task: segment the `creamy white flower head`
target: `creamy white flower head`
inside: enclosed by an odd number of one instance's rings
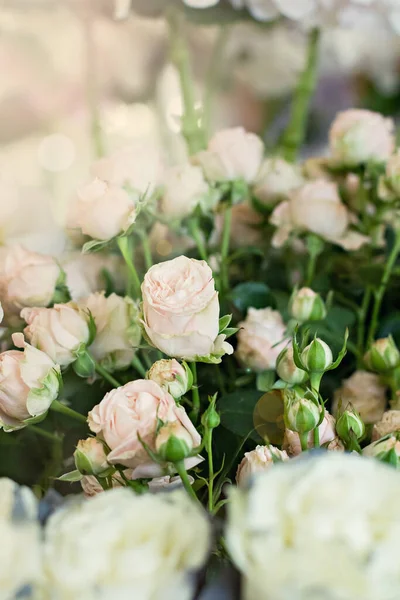
[[[21,317],[26,321],[27,325],[24,330],[25,335],[30,343],[36,348],[40,348],[56,363],[63,367],[73,363],[76,358],[75,354],[81,344],[87,344],[90,336],[88,315],[76,303],[70,302],[65,304],[57,304],[50,308],[26,308],[21,311]]]
[[[255,179],[259,170],[263,156],[264,148],[263,142],[258,136],[253,133],[246,132],[243,127],[237,127],[231,129],[221,130],[214,135],[209,142],[207,150],[200,152],[193,157],[194,162],[202,167],[206,177],[210,181],[226,181],[243,180],[248,183],[252,183]]]
[[[153,345],[169,356],[193,360],[198,357],[216,356],[220,358],[223,354],[233,352],[232,348],[219,333],[219,302],[211,269],[206,262],[181,256],[172,260],[157,264],[151,267],[146,274],[142,285],[143,305],[143,324],[147,335]]]
[[[6,312],[8,322],[13,316],[18,318],[22,307],[47,306],[52,302],[57,283],[62,273],[58,264],[52,257],[29,251],[20,245],[13,245],[7,249],[2,258],[0,269],[0,297]]]
[[[381,114],[366,110],[352,109],[338,114],[331,127],[330,134],[330,145],[333,162],[346,166],[356,166],[371,161],[382,162],[388,159],[393,152],[395,148],[394,123],[392,119],[383,117]]]
[[[354,231],[349,231],[350,221],[350,213],[340,198],[336,184],[323,179],[319,179],[305,184],[289,194],[289,200],[281,203],[274,210],[269,221],[278,228],[272,240],[273,246],[280,247],[286,242],[291,232],[310,232],[320,236],[326,240],[339,245],[348,250],[356,250],[369,240],[369,238]]]
[[[322,423],[318,427],[320,445],[329,448],[329,444],[335,441],[337,436],[335,428],[335,419],[326,409]],[[297,456],[302,452],[301,447],[300,438],[298,433],[289,429],[285,429],[284,437],[282,447],[286,451],[289,456]],[[308,435],[308,448],[312,448],[314,445],[314,432],[310,431]],[[343,445],[340,449],[344,450]]]
[[[33,493],[27,487],[19,486],[12,480],[5,478],[0,478],[0,533],[2,541],[0,549],[0,581],[1,597],[5,600],[11,600],[23,596],[24,589],[31,589],[31,598],[39,600],[39,587],[42,582],[42,555],[40,529],[38,521],[38,503]]]
[[[342,382],[342,386],[334,392],[334,398],[332,408],[333,414],[337,415],[340,405],[340,412],[352,407],[359,413],[364,423],[369,424],[377,423],[382,417],[387,403],[386,396],[386,387],[382,384],[378,375],[369,372],[358,370],[353,373],[350,377]]]
[[[286,198],[291,191],[303,185],[304,179],[298,166],[291,164],[280,158],[266,158],[262,164],[254,185],[253,191],[256,197],[262,201],[265,205],[271,205]]]
[[[135,203],[131,196],[122,188],[98,178],[78,190],[78,198],[72,208],[72,213],[70,216],[70,226],[80,228],[83,234],[87,235],[97,240],[106,241],[128,230],[130,226],[134,223],[136,216]]]
[[[209,551],[211,530],[207,516],[187,495],[184,490],[176,490],[169,493],[137,495],[127,488],[111,490],[95,496],[90,502],[75,503],[56,512],[48,522],[45,535],[44,561],[47,586],[52,597],[62,600],[77,598],[85,591],[85,598],[93,599],[130,598],[133,589],[134,596],[141,600],[169,599],[192,600],[195,584],[193,573],[201,568],[205,562]]]
[[[298,600],[309,600],[313,598],[328,598],[334,600],[374,600],[378,598],[394,600],[400,588],[400,574],[396,557],[400,526],[398,515],[397,499],[400,492],[400,472],[377,461],[345,453],[328,452],[318,457],[298,459],[278,464],[258,476],[248,490],[232,489],[228,506],[228,525],[225,539],[233,561],[245,576],[244,600],[286,600],[294,597]]]
[[[242,487],[248,484],[253,476],[268,469],[276,462],[287,460],[289,460],[287,453],[278,449],[273,446],[264,446],[258,445],[253,451],[245,453],[244,457],[238,467],[236,474],[236,482],[238,486]]]
[[[182,165],[171,167],[165,171],[163,178],[163,191],[161,201],[161,206],[162,212],[166,217],[181,219],[191,214],[198,204],[205,200],[209,191],[209,187],[204,178],[202,171],[199,167],[187,163]]]
[[[279,312],[269,308],[261,309],[249,308],[246,319],[238,324],[239,329],[238,336],[238,344],[236,354],[240,362],[244,365],[256,371],[261,371],[275,368],[276,360],[278,356],[287,343],[287,339],[285,339],[286,327]]]
[[[127,368],[131,363],[141,339],[141,330],[138,307],[130,297],[121,297],[114,293],[106,297],[104,292],[96,292],[80,303],[83,308],[89,310],[94,320],[96,327],[96,334],[93,342],[90,347],[90,351],[96,361],[109,371]]]

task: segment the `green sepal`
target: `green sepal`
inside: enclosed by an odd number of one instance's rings
[[[83,476],[78,470],[74,470],[70,472],[65,474],[64,474],[57,478],[57,480],[62,481],[74,483],[72,482],[80,482],[83,477]]]
[[[349,332],[348,328],[346,328],[344,338],[344,342],[342,348],[339,353],[337,359],[333,362],[331,366],[326,369],[326,371],[332,370],[337,368],[340,364],[347,352],[347,341],[349,336]]]
[[[109,239],[111,240],[91,240],[85,243],[82,248],[82,254],[86,254],[99,251],[104,249],[105,248],[112,242],[114,238]]]

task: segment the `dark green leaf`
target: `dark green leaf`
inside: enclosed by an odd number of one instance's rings
[[[253,419],[254,411],[258,401],[263,396],[258,390],[240,390],[222,397],[217,404],[217,409],[220,413],[221,421],[222,425],[232,432],[242,437],[248,436],[255,441],[260,442],[260,437],[254,429],[254,424]]]
[[[274,307],[275,303],[268,286],[261,282],[253,282],[245,282],[238,285],[232,290],[231,299],[236,308],[244,314],[249,307],[251,307],[259,309],[271,306]]]

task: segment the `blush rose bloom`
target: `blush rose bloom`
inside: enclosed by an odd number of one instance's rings
[[[206,262],[181,256],[171,260],[155,265],[146,273],[142,286],[143,306],[143,323],[147,336],[154,346],[169,356],[190,360],[215,354],[221,355],[233,351],[231,346],[225,342],[225,336],[219,334],[219,302],[211,270]]]
[[[258,445],[253,451],[245,453],[244,457],[238,467],[236,474],[236,482],[239,487],[243,487],[247,485],[252,477],[257,473],[262,472],[271,467],[274,463],[274,461],[282,461],[289,460],[287,453],[273,446],[264,446]]]
[[[82,233],[91,237],[94,239],[106,241],[124,232],[134,223],[136,216],[135,205],[133,200],[129,194],[123,189],[99,179],[96,179],[78,190],[78,199],[72,209],[72,213],[70,219],[70,227],[77,227],[81,229]]]
[[[360,370],[354,372],[350,377],[342,382],[342,386],[334,392],[334,398],[332,408],[333,414],[337,414],[340,406],[340,413],[351,407],[356,410],[365,424],[370,424],[377,423],[382,417],[387,403],[386,396],[386,387],[382,384],[378,375],[365,371]]]
[[[241,127],[237,127],[231,129],[221,130],[214,135],[209,142],[207,150],[200,152],[193,157],[193,161],[202,167],[206,177],[210,181],[232,181],[241,179],[248,183],[252,183],[255,179],[259,170],[263,156],[264,150],[264,146],[262,141],[256,134],[247,132]]]
[[[202,171],[199,167],[187,163],[169,168],[164,174],[163,183],[163,191],[161,199],[161,208],[164,215],[170,218],[181,219],[191,214],[198,204],[205,200],[209,192],[209,187],[204,178]]]
[[[367,110],[351,109],[338,114],[331,127],[329,136],[332,159],[336,164],[347,166],[356,166],[370,161],[383,162],[387,160],[395,149],[394,122],[391,118],[384,118],[381,114]]]
[[[289,200],[280,203],[274,210],[269,221],[278,228],[272,239],[272,246],[281,247],[287,240],[291,232],[310,232],[320,236],[326,240],[339,245],[347,250],[357,250],[370,239],[354,231],[349,230],[351,216],[346,206],[342,203],[335,183],[321,179],[307,183],[289,194]]]
[[[253,190],[254,195],[264,204],[268,206],[276,203],[285,199],[290,192],[304,184],[305,181],[298,166],[292,164],[280,158],[266,158],[262,164],[254,185]]]
[[[324,419],[318,428],[320,441],[320,445],[330,444],[336,440],[337,436],[335,426],[336,421],[332,415],[325,409]],[[285,431],[282,448],[286,451],[289,456],[297,456],[302,452],[299,434],[287,428]],[[308,436],[308,447],[312,448],[314,444],[314,434],[311,430]],[[344,450],[344,448],[335,443],[334,447],[335,451],[339,449]]]
[[[51,302],[55,292],[57,282],[62,272],[56,261],[51,257],[26,250],[22,245],[13,245],[5,251],[0,269],[0,297],[6,312],[7,322],[14,316],[18,319],[21,309],[25,307],[42,306],[48,306]]]
[[[104,292],[100,292],[91,295],[81,303],[82,308],[89,310],[94,320],[96,327],[96,334],[93,342],[90,347],[90,351],[95,360],[105,368],[110,371],[127,368],[131,363],[141,339],[141,331],[138,308],[134,301],[128,297],[121,297],[114,293],[106,297]]]
[[[239,361],[245,366],[257,371],[261,371],[275,368],[276,363],[276,359],[287,343],[285,338],[286,332],[286,327],[279,312],[269,308],[261,309],[249,308],[246,319],[238,324],[239,329],[238,336],[238,344],[236,352]]]
[[[53,401],[57,398],[60,385],[60,368],[51,359],[48,355],[24,342],[23,334],[13,334],[13,340],[16,345],[23,348],[23,351],[9,350],[0,354],[0,426],[6,431],[11,431],[22,428],[28,424],[27,420],[45,415]]]
[[[26,321],[27,326],[24,330],[25,336],[33,346],[42,350],[56,363],[62,367],[66,367],[76,360],[75,353],[81,344],[87,344],[90,336],[88,320],[88,315],[73,302],[63,304],[57,304],[52,308],[26,308],[21,311],[21,317]]]
[[[182,406],[178,406],[170,394],[153,381],[145,380],[137,380],[109,392],[97,406],[89,413],[88,420],[90,429],[104,440],[110,449],[107,459],[110,464],[121,464],[134,470],[131,478],[144,477],[154,477],[162,474],[160,467],[152,462],[142,444],[139,437],[154,451],[158,426],[160,420],[164,423],[178,422],[187,430],[193,441],[193,447],[200,446],[201,438]]]

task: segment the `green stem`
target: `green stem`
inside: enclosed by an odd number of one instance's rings
[[[95,365],[95,369],[98,374],[100,375],[107,381],[115,388],[119,388],[123,385],[115,379],[108,371],[101,366],[98,362],[94,361]]]
[[[318,53],[320,34],[319,30],[315,27],[309,34],[308,50],[306,66],[300,78],[299,83],[294,95],[289,123],[284,133],[282,141],[282,153],[285,159],[292,162],[296,160],[299,151],[305,138],[308,114],[311,100],[316,87],[317,79],[317,73]]]
[[[146,351],[142,350],[142,357],[146,365],[147,369],[149,369],[152,367],[153,363],[153,362],[150,357],[147,353]]]
[[[130,246],[128,236],[118,237],[117,243],[121,253],[127,266],[129,275],[129,295],[139,298],[141,291],[141,284],[136,269],[132,260]]]
[[[208,255],[206,247],[203,238],[202,234],[198,225],[198,221],[196,217],[189,219],[188,225],[190,233],[196,243],[197,248],[200,256],[202,260],[208,261]]]
[[[400,229],[396,233],[395,242],[387,260],[382,278],[379,287],[374,293],[374,303],[368,336],[367,348],[370,346],[374,339],[378,325],[378,319],[384,295],[391,276],[392,272],[400,251]]]
[[[314,440],[314,447],[316,448],[320,447],[320,440],[319,433],[319,429],[320,428],[316,427],[313,432]]]
[[[140,236],[142,243],[143,254],[146,268],[146,270],[149,270],[153,264],[153,262],[151,250],[149,241],[148,236],[146,231],[138,231],[138,235]]]
[[[172,7],[167,14],[167,18],[170,30],[170,46],[171,60],[177,69],[179,77],[184,109],[182,120],[182,133],[186,141],[190,155],[197,153],[205,147],[205,136],[200,124],[200,116],[196,107],[196,99],[188,50],[184,32],[184,27],[183,16],[179,11]]]
[[[192,372],[193,378],[192,393],[192,397],[193,409],[191,413],[191,417],[194,424],[196,424],[200,410],[200,398],[199,391],[197,383],[198,382],[197,375],[197,369],[196,362],[189,363]]]
[[[182,481],[184,487],[190,497],[197,502],[199,501],[195,492],[192,487],[183,461],[178,461],[180,462],[174,463],[176,470]]]
[[[301,446],[301,450],[304,451],[308,451],[308,438],[309,432],[301,434],[299,434],[299,435]]]
[[[55,399],[51,405],[50,409],[61,414],[68,416],[82,423],[87,423],[87,417],[68,407]]]
[[[228,263],[227,261],[229,253],[230,237],[231,232],[232,216],[232,207],[228,205],[225,209],[223,225],[222,237],[221,244],[221,254],[220,277],[221,283],[220,287],[222,292],[226,292],[229,288],[229,280]]]
[[[307,264],[307,268],[306,281],[305,283],[306,287],[310,287],[312,284],[315,274],[316,264],[318,256],[319,255],[314,253],[309,255],[309,259]]]
[[[36,434],[40,436],[49,440],[50,441],[58,443],[58,442],[62,441],[62,438],[56,434],[51,433],[43,429],[42,429],[36,425],[29,425],[27,429],[32,431]]]
[[[214,99],[216,90],[219,82],[224,52],[231,28],[226,25],[220,27],[216,41],[213,49],[209,67],[206,78],[205,87],[205,91],[203,103],[203,127],[207,138],[210,135]]]
[[[97,73],[96,54],[97,56],[94,32],[94,24],[93,19],[86,17],[83,22],[86,51],[86,88],[87,104],[89,112],[91,137],[93,148],[93,152],[96,158],[104,157],[104,143],[100,115],[100,98]]]
[[[214,509],[213,491],[214,475],[213,455],[212,448],[212,428],[206,434],[206,449],[208,457],[209,476],[208,487],[208,509],[211,514]]]
[[[362,364],[362,360],[364,353],[365,327],[366,319],[372,291],[368,286],[364,293],[363,299],[361,307],[358,311],[357,341],[357,348],[359,355],[358,361],[358,365],[360,368]]]
[[[144,379],[146,376],[146,370],[139,357],[137,354],[135,354],[132,360],[132,364],[133,366]]]

